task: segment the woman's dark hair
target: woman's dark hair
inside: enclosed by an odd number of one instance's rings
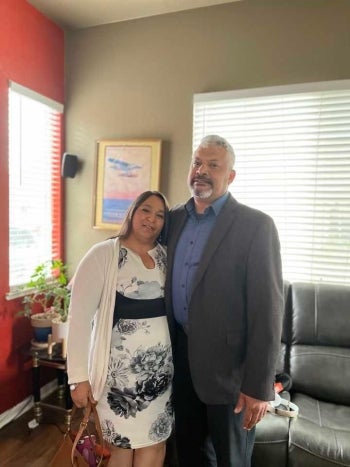
[[[159,243],[164,244],[166,240],[167,236],[167,232],[169,220],[169,206],[168,202],[166,198],[161,192],[148,190],[140,194],[132,203],[128,209],[121,226],[118,236],[120,239],[127,238],[130,234],[132,226],[132,222],[135,212],[139,207],[142,204],[151,196],[156,196],[161,199],[164,205],[164,224],[159,236],[157,240]]]

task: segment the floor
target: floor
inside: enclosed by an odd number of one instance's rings
[[[46,411],[41,424],[31,430],[27,425],[33,418],[33,410],[31,409],[22,416],[8,424],[0,430],[0,467],[48,467],[49,463],[62,439],[65,428],[64,416],[50,409]]]
[[[48,467],[56,451],[62,440],[66,428],[64,412],[49,408],[43,408],[43,417],[41,423],[33,429],[29,428],[28,423],[34,420],[33,409],[30,410],[16,420],[11,422],[0,430],[0,467]],[[176,467],[177,465],[173,443],[169,443],[166,462],[164,467]],[[57,395],[53,393],[45,402],[62,404],[57,399]],[[80,414],[78,411],[76,419],[73,422],[73,426]]]

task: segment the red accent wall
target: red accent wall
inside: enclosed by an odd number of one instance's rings
[[[64,31],[45,17],[24,0],[0,0],[1,27],[0,32],[0,211],[1,215],[0,230],[0,413],[4,412],[25,399],[32,392],[31,379],[31,367],[25,354],[32,335],[29,319],[15,317],[19,307],[19,300],[6,301],[5,296],[9,289],[9,273],[8,200],[8,80],[14,81],[59,102],[64,103]]]

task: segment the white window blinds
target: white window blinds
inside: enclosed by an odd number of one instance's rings
[[[350,81],[331,82],[206,94],[194,95],[193,147],[197,147],[201,138],[208,134],[218,134],[228,139],[236,153],[236,178],[230,187],[232,194],[241,202],[264,211],[273,217],[280,233],[284,278],[288,280],[350,284]]]
[[[9,260],[10,291],[15,290],[18,286],[27,282],[35,267],[42,262],[59,257],[61,253],[61,191],[60,168],[61,142],[61,114],[63,110],[62,106],[15,83],[11,83],[9,91],[9,187],[10,191],[9,202],[9,235],[10,241]]]

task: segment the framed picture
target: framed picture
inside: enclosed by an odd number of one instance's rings
[[[128,208],[134,199],[145,190],[159,190],[161,153],[161,139],[150,139],[144,140],[132,139],[130,140],[104,140],[98,141],[95,201],[95,209],[94,228],[118,230]]]

